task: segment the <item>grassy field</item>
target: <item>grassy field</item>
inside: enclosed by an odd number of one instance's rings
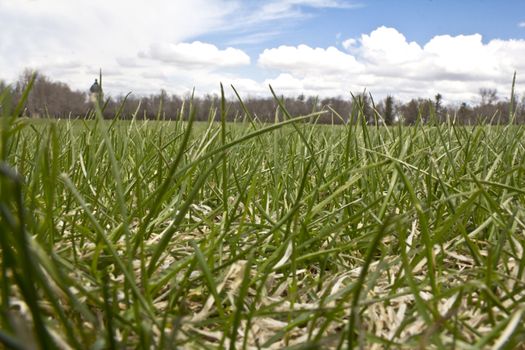
[[[212,122],[208,123],[116,121],[38,121],[10,118],[21,110],[10,110],[5,95],[2,100],[0,179],[0,343],[15,349],[225,348],[234,349],[422,348],[492,349],[515,348],[525,341],[524,313],[525,283],[525,135],[523,126],[456,126],[452,124],[387,127],[368,126],[362,122],[340,126],[320,126],[310,123],[317,115],[293,118],[280,109],[284,121],[273,124]],[[190,105],[181,115],[192,120]],[[226,106],[210,114],[225,115]]]

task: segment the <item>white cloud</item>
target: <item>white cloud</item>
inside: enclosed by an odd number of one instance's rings
[[[277,94],[294,95],[303,94],[311,96],[330,96],[335,97],[340,96],[344,96],[348,97],[348,93],[357,87],[354,85],[348,85],[349,82],[343,82],[331,79],[325,79],[321,76],[309,75],[302,78],[298,78],[288,73],[282,73],[273,79],[266,79],[263,85],[267,87],[270,84]]]
[[[259,94],[262,89],[254,87],[254,80],[241,78],[239,73],[231,73],[234,68],[250,65],[250,58],[246,53],[233,47],[220,48],[210,43],[191,41],[197,36],[209,33],[219,34],[234,30],[238,35],[230,40],[230,46],[259,43],[281,34],[281,29],[275,21],[285,19],[287,23],[309,17],[305,8],[349,8],[357,6],[350,2],[342,0],[275,0],[249,3],[241,0],[197,0],[187,1],[151,0],[146,3],[138,0],[100,0],[80,1],[58,0],[0,0],[0,53],[0,79],[14,81],[25,68],[36,69],[56,80],[64,81],[76,89],[85,90],[97,74],[100,66],[104,70],[106,91],[112,94],[128,93],[128,89],[138,93],[153,93],[163,88],[173,93],[183,93],[197,85],[198,90],[207,91],[200,86],[217,86],[219,81],[211,81],[212,78],[223,78],[250,88],[249,93]]]
[[[241,50],[230,47],[220,51],[215,45],[196,41],[191,43],[181,43],[175,44],[165,43],[152,45],[147,52],[139,54],[140,57],[156,60],[169,64],[173,64],[181,68],[196,68],[211,69],[223,67],[232,67],[246,65],[250,64],[250,57]]]
[[[393,28],[381,27],[368,34],[364,34],[358,39],[351,38],[342,42],[347,53],[332,47],[325,49],[300,45],[296,47],[283,46],[265,50],[259,57],[258,63],[265,68],[279,70],[281,74],[267,81],[291,93],[318,92],[319,95],[340,95],[352,91],[361,91],[366,88],[379,98],[392,93],[398,98],[405,100],[414,97],[432,97],[438,92],[442,93],[449,102],[476,101],[479,88],[484,87],[496,88],[501,92],[509,90],[512,77],[514,71],[525,73],[525,40],[494,40],[484,43],[480,34],[454,36],[444,35],[436,36],[422,46],[414,42],[409,42],[403,34]]]
[[[525,28],[525,21],[518,23],[518,26],[522,28]]]
[[[225,18],[236,9],[237,4],[226,0],[203,0],[181,1],[153,0],[146,4],[141,1],[116,0],[108,1],[100,0],[80,1],[58,0],[0,0],[0,22],[2,26],[0,33],[0,78],[12,81],[27,67],[37,69],[78,89],[86,89],[101,66],[107,72],[121,69],[120,79],[124,81],[135,75],[139,76],[142,69],[162,72],[167,75],[175,73],[164,67],[159,67],[159,63],[145,62],[137,54],[157,45],[178,44],[198,35],[205,34],[224,24]],[[137,80],[141,86],[150,86],[153,81]],[[225,65],[223,56],[219,50],[220,64]],[[114,93],[125,93],[126,91],[115,90]],[[75,67],[66,71],[63,67]]]
[[[260,56],[258,62],[263,67],[287,71],[300,76],[304,76],[312,74],[316,74],[335,75],[351,73],[359,73],[363,69],[362,65],[358,63],[354,57],[343,52],[334,47],[328,47],[327,49],[319,48],[312,48],[306,45],[295,46],[283,46],[276,48],[264,50]]]
[[[350,39],[347,39],[342,42],[342,46],[347,50],[350,50],[357,42],[357,40],[353,38],[348,38]]]
[[[260,28],[261,25],[266,26],[270,23],[274,24],[289,23],[293,21],[305,19],[313,17],[312,13],[304,10],[308,9],[352,9],[364,7],[361,3],[344,0],[271,0],[267,1],[238,1],[235,11],[232,11],[233,15],[229,19],[222,28],[222,30],[237,30],[243,32],[247,31],[252,32]],[[262,30],[268,30],[268,26],[266,28]],[[274,26],[270,27],[275,30]]]
[[[421,48],[416,42],[407,42],[405,36],[393,28],[381,27],[368,34],[363,34],[360,39],[360,46],[358,52],[363,60],[370,64],[382,65],[384,64],[393,65],[411,63],[421,59]]]

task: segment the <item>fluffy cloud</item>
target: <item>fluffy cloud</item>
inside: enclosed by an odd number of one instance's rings
[[[357,85],[348,85],[348,82],[343,82],[332,79],[326,79],[322,76],[316,75],[308,75],[302,78],[298,78],[288,73],[281,73],[275,78],[265,80],[263,85],[267,86],[271,85],[274,90],[279,94],[292,95],[304,94],[310,96],[341,96],[349,93],[349,92],[359,88]]]
[[[54,78],[65,82],[78,89],[86,89],[98,72],[98,67],[103,67],[105,75],[119,70],[119,83],[114,82],[115,89],[108,92],[119,93],[127,92],[116,88],[124,82],[134,82],[127,88],[142,92],[157,83],[155,79],[148,80],[141,76],[143,70],[158,76],[163,74],[173,80],[179,72],[169,67],[161,67],[158,61],[145,60],[138,57],[139,52],[155,53],[155,48],[180,60],[184,60],[184,52],[196,53],[200,50],[207,54],[213,53],[221,65],[228,65],[224,57],[230,55],[232,50],[214,51],[212,46],[190,44],[186,47],[173,46],[196,36],[210,32],[224,25],[226,18],[239,6],[234,2],[223,0],[204,0],[180,1],[154,0],[148,2],[121,0],[104,1],[100,0],[80,1],[58,0],[0,0],[0,22],[2,26],[0,33],[0,78],[13,82],[25,67],[36,69]],[[172,82],[165,81],[149,93],[156,91]],[[186,64],[179,74],[184,75],[189,68]],[[240,55],[235,51],[234,56],[238,63]],[[108,78],[106,88],[111,90],[111,84]]]
[[[191,43],[170,44],[168,43],[152,45],[148,51],[140,54],[140,57],[148,58],[170,64],[174,64],[181,67],[215,68],[220,67],[232,67],[250,64],[250,57],[241,50],[229,47],[224,50],[220,50],[214,45],[196,41]]]
[[[518,26],[522,28],[525,28],[525,21],[518,23]]]
[[[355,51],[366,64],[379,66],[386,65],[412,64],[421,59],[422,53],[421,47],[416,42],[407,42],[405,36],[393,28],[381,27],[368,34],[363,34],[360,39],[360,47],[354,50],[351,45],[348,49],[351,52]]]
[[[267,90],[261,83],[242,76],[251,71],[245,68],[242,73],[233,73],[233,68],[250,65],[250,58],[242,51],[232,47],[220,48],[212,44],[192,41],[195,37],[211,33],[235,32],[240,34],[231,40],[230,46],[267,40],[270,34],[274,37],[280,34],[275,21],[284,19],[288,22],[309,17],[306,8],[346,8],[356,6],[347,1],[337,0],[275,0],[260,2],[245,2],[241,0],[199,0],[185,1],[151,0],[146,3],[142,1],[114,0],[109,2],[102,0],[79,1],[59,0],[0,0],[0,22],[2,26],[0,34],[0,79],[14,81],[25,68],[35,69],[57,80],[64,81],[74,88],[85,90],[97,75],[100,66],[104,70],[106,91],[111,94],[122,94],[132,90],[136,93],[149,94],[164,89],[171,93],[183,94],[196,86],[198,91],[205,93],[216,91],[219,81],[235,84],[249,89],[246,93],[257,94]]]
[[[296,47],[290,46],[281,46],[277,48],[269,49],[264,50],[260,56],[258,62],[263,67],[287,71],[297,75],[304,76],[312,74],[337,75],[349,73],[355,74],[362,72],[363,66],[357,62],[354,57],[343,52],[334,47],[328,47],[327,49],[319,48],[312,48],[306,45],[300,45]]]
[[[350,50],[357,42],[357,40],[353,38],[348,38],[350,39],[347,39],[342,42],[342,46],[347,50]]]
[[[265,68],[278,70],[282,73],[274,79],[266,80],[287,91],[312,92],[318,91],[320,95],[332,94],[337,91],[342,94],[352,91],[367,89],[380,97],[390,93],[403,100],[417,96],[431,97],[440,91],[449,102],[476,101],[479,88],[484,87],[496,88],[501,92],[509,90],[513,72],[525,72],[525,40],[494,40],[484,43],[480,34],[454,36],[444,35],[436,36],[422,46],[417,43],[408,41],[403,34],[393,28],[381,27],[368,34],[364,34],[358,39],[351,38],[342,42],[346,52],[330,47],[326,49],[309,47],[305,45],[294,47],[284,46],[265,50],[259,57],[258,63]]]

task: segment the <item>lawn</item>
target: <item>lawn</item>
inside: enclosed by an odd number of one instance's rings
[[[364,348],[370,349],[515,348],[524,342],[525,256],[525,127],[516,125],[458,126],[451,121],[446,124],[382,127],[366,124],[356,108],[357,123],[336,126],[314,124],[318,114],[294,117],[279,109],[279,122],[263,125],[248,115],[244,123],[193,123],[191,105],[179,113],[185,121],[143,121],[95,120],[34,120],[12,118],[4,96],[0,153],[0,343],[12,348],[72,349],[167,348],[292,349]],[[220,120],[227,110],[220,107],[209,114]]]

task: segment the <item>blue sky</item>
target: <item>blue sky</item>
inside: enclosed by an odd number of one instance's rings
[[[338,44],[337,34],[343,37],[357,37],[363,33],[368,33],[381,26],[394,27],[404,34],[408,40],[423,44],[436,35],[444,34],[455,35],[480,33],[486,42],[492,39],[510,39],[525,38],[525,29],[518,24],[525,21],[525,0],[403,0],[398,1],[388,0],[366,0],[364,1],[341,1],[342,4],[355,5],[348,8],[313,8],[306,6],[298,6],[306,16],[289,21],[272,21],[253,28],[242,28],[249,33],[279,32],[279,36],[269,36],[260,42],[249,44],[238,44],[242,49],[256,53],[267,46],[296,45],[303,43],[321,47]],[[239,30],[203,34],[195,39],[209,41],[225,46],[239,38]]]
[[[106,91],[114,96],[132,91],[138,95],[156,93],[161,89],[176,94],[187,94],[194,86],[198,94],[217,93],[219,83],[233,84],[246,95],[267,95],[269,83],[281,93],[289,95],[350,96],[349,92],[367,90],[380,97],[390,94],[402,100],[442,93],[447,102],[476,101],[480,87],[496,88],[503,98],[508,92],[513,71],[518,72],[518,92],[522,92],[521,77],[525,69],[525,0],[400,0],[282,0],[252,1],[230,0],[149,0],[78,1],[58,0],[0,0],[0,21],[5,27],[0,33],[0,79],[14,81],[25,68],[35,69],[55,80],[63,81],[80,90],[86,90],[101,66],[105,73]]]

